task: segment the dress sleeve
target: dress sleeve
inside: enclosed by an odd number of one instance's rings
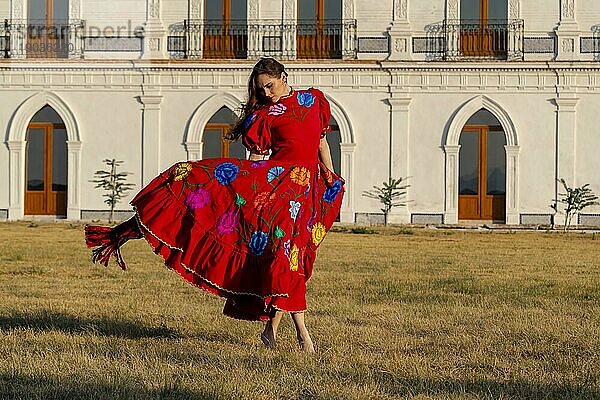
[[[311,91],[315,96],[317,100],[319,108],[320,121],[321,127],[321,138],[324,138],[327,133],[331,131],[331,127],[329,124],[331,117],[330,105],[328,100],[324,96],[323,92],[318,89],[312,88],[311,87]]]
[[[268,155],[271,146],[270,127],[267,115],[259,111],[257,111],[247,117],[245,122],[246,132],[243,136],[243,144],[250,152],[261,155]]]

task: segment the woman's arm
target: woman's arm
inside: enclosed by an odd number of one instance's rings
[[[335,170],[334,169],[332,161],[330,149],[327,141],[326,138],[321,138],[319,146],[319,156],[324,165],[331,171]]]

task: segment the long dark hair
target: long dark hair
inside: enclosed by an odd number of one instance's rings
[[[250,75],[248,82],[248,99],[246,103],[242,105],[242,112],[240,117],[227,133],[225,138],[234,141],[241,137],[246,131],[245,122],[248,117],[270,101],[264,94],[264,91],[258,87],[257,77],[262,74],[266,74],[271,77],[280,78],[282,73],[287,77],[284,65],[273,58],[261,58],[255,65]]]

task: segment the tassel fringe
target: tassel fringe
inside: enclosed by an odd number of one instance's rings
[[[129,239],[138,239],[144,237],[139,227],[135,216],[128,220],[112,228],[110,227],[87,225],[84,227],[86,243],[88,247],[92,248],[92,262],[102,264],[107,268],[111,257],[115,256],[116,261],[122,270],[126,270],[127,266],[121,254],[120,249]]]

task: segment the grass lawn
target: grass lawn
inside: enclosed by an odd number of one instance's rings
[[[391,228],[374,234],[330,233],[321,247],[314,276],[309,283],[307,323],[318,349],[315,357],[297,351],[291,318],[285,317],[279,335],[279,348],[273,352],[263,348],[259,339],[262,324],[233,320],[221,315],[222,300],[193,287],[167,269],[144,241],[129,242],[123,250],[130,269],[124,273],[114,264],[109,269],[90,263],[90,254],[83,241],[82,225],[19,222],[0,224],[0,399],[514,399],[600,399],[600,235],[573,233],[520,232],[516,233]]]

